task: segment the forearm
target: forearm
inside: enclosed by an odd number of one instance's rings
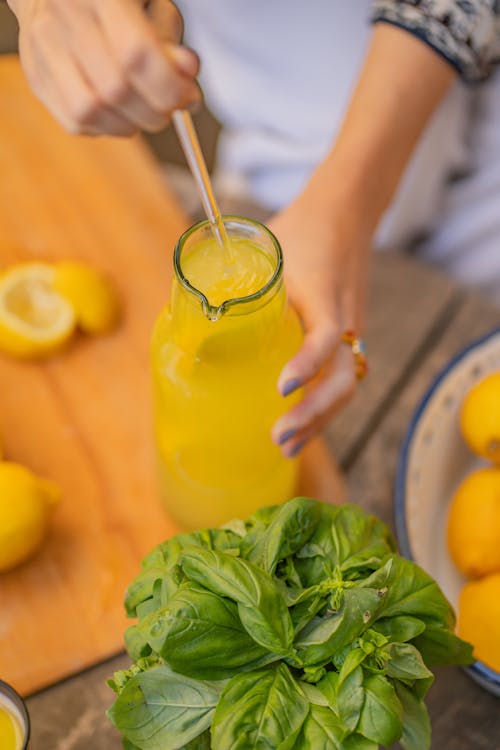
[[[371,44],[347,113],[340,131],[330,152],[313,174],[306,190],[313,194],[319,208],[348,224],[356,226],[367,235],[373,233],[384,211],[390,202],[414,148],[433,112],[444,96],[457,74],[451,66],[430,48],[406,32],[392,26],[381,24],[374,28]]]

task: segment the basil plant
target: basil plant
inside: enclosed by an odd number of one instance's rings
[[[424,750],[430,746],[430,725],[424,698],[433,681],[431,666],[472,662],[472,648],[454,634],[455,615],[437,583],[417,565],[399,556],[386,526],[354,505],[333,506],[298,497],[285,504],[260,510],[246,521],[234,521],[225,527],[180,534],[159,545],[143,560],[141,572],[129,586],[125,603],[128,616],[138,619],[125,633],[126,646],[133,663],[130,669],[118,672],[109,683],[118,696],[107,715],[122,734],[124,750],[376,750],[399,741],[405,750]]]

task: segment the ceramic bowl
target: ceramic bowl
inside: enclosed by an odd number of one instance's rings
[[[456,487],[469,472],[487,464],[471,453],[460,434],[459,425],[459,412],[462,401],[469,389],[490,373],[500,370],[500,327],[470,345],[453,358],[434,380],[415,412],[404,441],[397,473],[395,493],[395,515],[396,533],[401,553],[416,562],[435,578],[456,609],[460,590],[466,580],[454,566],[447,551],[446,530],[448,508]],[[492,693],[500,696],[500,674],[478,661],[466,670],[475,680]]]

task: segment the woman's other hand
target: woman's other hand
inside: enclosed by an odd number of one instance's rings
[[[307,441],[320,432],[334,414],[348,402],[356,388],[355,360],[350,347],[342,342],[342,334],[348,330],[355,331],[358,336],[362,335],[366,283],[369,260],[369,234],[363,235],[358,227],[351,232],[347,216],[335,222],[330,201],[327,213],[323,213],[321,183],[312,181],[309,188],[293,203],[270,221],[269,226],[276,235],[283,249],[285,265],[285,281],[290,301],[297,311],[304,326],[304,339],[301,349],[293,359],[286,364],[279,378],[278,388],[285,397],[298,387],[305,387],[304,398],[273,426],[272,437],[287,456],[296,455]]]

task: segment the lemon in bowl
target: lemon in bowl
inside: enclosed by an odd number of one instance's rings
[[[448,549],[455,565],[466,577],[478,578],[500,570],[500,469],[492,466],[475,470],[468,474],[460,484],[454,494],[449,509],[447,527],[447,537]]]
[[[460,417],[460,424],[463,437],[474,453],[500,465],[500,372],[494,372],[485,377],[470,390],[466,396],[462,405]]]

